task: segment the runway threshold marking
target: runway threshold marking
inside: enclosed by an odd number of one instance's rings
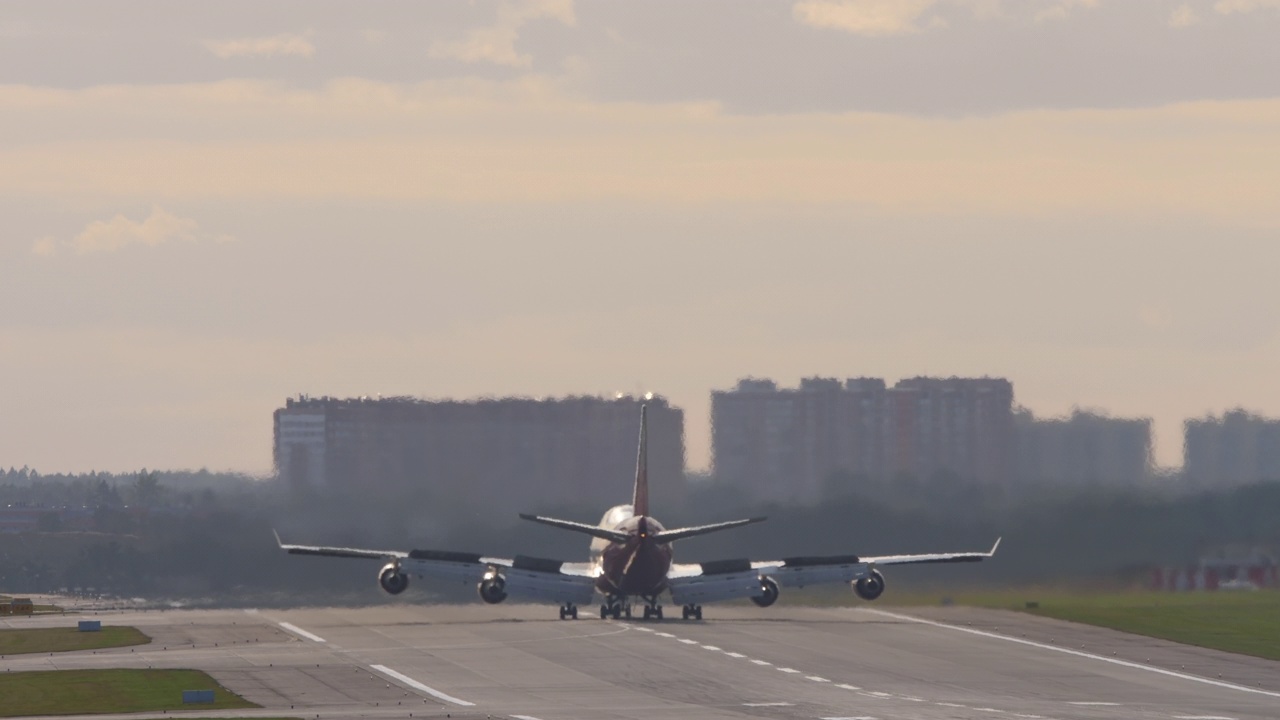
[[[322,643],[328,642],[325,639],[287,622],[278,622],[277,624],[284,629],[294,634],[315,642]]]
[[[383,665],[371,665],[371,669],[397,680],[410,687],[426,693],[441,700],[461,706],[474,706],[474,703],[454,697],[430,687],[416,680]]]
[[[1005,641],[1130,668],[1232,690],[1272,697],[1280,698],[1280,693],[1174,671],[1133,662],[1086,652],[981,630],[944,623],[876,609],[860,608],[859,611],[878,615],[902,621],[912,622],[966,633],[978,636]]]

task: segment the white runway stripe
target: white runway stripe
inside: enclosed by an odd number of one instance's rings
[[[1280,698],[1280,692],[1264,690],[1179,672],[1085,652],[971,628],[948,624],[876,609],[860,608],[858,612],[865,612],[902,621],[918,623],[1047,650],[1058,652],[1083,658],[1172,677],[1227,689],[1272,697]]]
[[[302,629],[288,622],[279,622],[278,625],[287,631],[306,639],[321,643],[325,643],[326,639]]]
[[[454,697],[430,687],[394,670],[382,665],[370,665],[372,669],[396,680],[412,688],[419,690],[439,699],[450,703],[462,706],[474,706],[474,703]]]

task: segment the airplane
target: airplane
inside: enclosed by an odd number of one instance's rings
[[[668,593],[673,603],[682,605],[682,619],[701,620],[703,603],[748,598],[761,608],[775,604],[783,587],[802,587],[826,583],[850,583],[856,596],[868,601],[878,599],[887,587],[880,566],[932,563],[978,562],[994,556],[1000,540],[987,552],[963,552],[862,557],[851,555],[793,557],[767,561],[733,559],[694,563],[673,563],[673,541],[764,521],[759,517],[668,530],[650,514],[647,462],[647,407],[642,405],[634,491],[631,503],[609,508],[598,525],[524,514],[520,518],[592,537],[588,562],[571,562],[518,555],[513,558],[499,558],[470,553],[433,550],[394,551],[285,544],[276,533],[277,544],[289,554],[386,560],[377,577],[381,588],[392,596],[406,591],[411,574],[419,579],[475,583],[481,601],[495,605],[510,597],[527,601],[559,603],[559,619],[578,619],[578,606],[592,603],[596,593],[601,596],[600,619],[632,618],[632,599],[643,600],[643,619],[663,620],[662,596]]]

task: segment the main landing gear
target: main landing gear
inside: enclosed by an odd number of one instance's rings
[[[646,604],[643,616],[645,620],[653,619],[658,620],[663,620],[663,611],[662,606],[658,604],[656,596],[646,598]]]
[[[687,620],[691,619],[702,620],[702,609],[700,605],[692,604],[685,604],[682,609],[682,619]]]
[[[578,619],[578,611],[577,606],[571,603],[566,603],[560,607],[560,620],[572,619],[574,620]]]
[[[631,619],[631,605],[622,598],[615,596],[609,596],[604,604],[600,605],[600,615],[601,619],[606,619],[610,618],[615,619]]]

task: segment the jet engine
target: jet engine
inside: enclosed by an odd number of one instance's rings
[[[409,577],[401,572],[399,567],[394,563],[389,563],[381,569],[378,579],[380,585],[384,591],[390,594],[395,595],[402,593],[407,587],[409,583]]]
[[[886,585],[883,575],[878,570],[871,570],[869,575],[854,581],[854,590],[856,595],[864,600],[871,601],[876,599],[884,592]]]
[[[491,604],[495,604],[503,602],[507,597],[507,593],[505,590],[505,580],[501,574],[492,571],[487,573],[478,585],[477,590],[480,598],[486,603]]]
[[[779,596],[779,588],[776,582],[770,577],[765,576],[760,578],[761,595],[756,596],[752,596],[751,601],[760,607],[766,607],[770,606],[776,602]]]

